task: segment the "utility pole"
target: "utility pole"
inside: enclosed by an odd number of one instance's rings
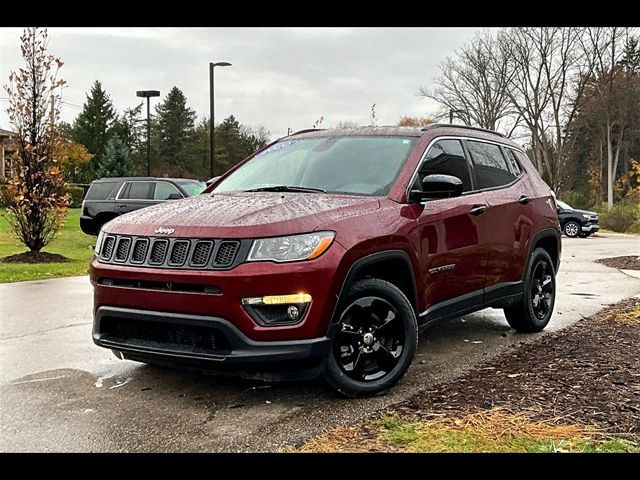
[[[137,91],[136,94],[138,97],[147,98],[147,117],[146,121],[147,125],[147,176],[151,176],[150,167],[150,98],[160,96],[160,92],[156,90],[144,90],[140,91]]]
[[[210,62],[209,65],[210,97],[210,178],[213,178],[214,174],[215,152],[215,131],[214,133],[215,126],[214,103],[214,68],[217,66],[222,67],[231,66],[231,63],[227,62],[215,62],[217,63]]]

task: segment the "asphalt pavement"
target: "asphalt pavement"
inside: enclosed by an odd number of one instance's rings
[[[640,254],[640,238],[627,236],[598,235],[587,239],[563,239],[563,251],[554,316],[545,332],[531,335],[517,334],[508,327],[501,310],[489,309],[431,327],[421,336],[417,358],[402,382],[388,393],[368,399],[349,400],[338,397],[319,381],[273,384],[164,369],[116,359],[108,350],[95,347],[91,339],[92,290],[87,276],[0,285],[0,451],[89,451],[93,452],[238,451],[274,451],[286,445],[296,445],[313,435],[340,424],[347,424],[438,382],[453,380],[470,367],[523,341],[531,341],[572,324],[608,305],[640,293],[640,279],[593,262],[597,258]]]

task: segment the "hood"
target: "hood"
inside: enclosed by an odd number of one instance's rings
[[[172,237],[231,238],[253,238],[311,232],[321,225],[330,228],[331,223],[343,217],[378,209],[380,205],[378,199],[372,197],[280,192],[239,192],[206,194],[180,200],[170,201],[138,210],[118,217],[103,227],[109,233],[156,236],[155,230],[162,227],[174,230]]]
[[[587,211],[585,210],[573,209],[571,212],[579,214],[582,214],[594,216],[598,216],[597,212]]]

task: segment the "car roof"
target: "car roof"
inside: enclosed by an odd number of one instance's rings
[[[302,130],[280,140],[288,139],[311,138],[346,136],[403,136],[420,137],[427,134],[436,134],[433,136],[442,136],[446,135],[457,136],[490,140],[496,142],[521,150],[522,147],[500,133],[482,128],[462,125],[434,123],[421,128],[415,127],[383,126],[369,126],[353,128],[323,129],[314,129]]]
[[[116,181],[155,181],[174,181],[199,182],[203,183],[201,180],[184,178],[176,178],[154,177],[106,177],[99,179],[95,180],[91,183],[109,182]]]

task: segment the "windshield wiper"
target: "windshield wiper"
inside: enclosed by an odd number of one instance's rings
[[[326,193],[326,190],[317,188],[297,186],[279,185],[275,185],[271,186],[266,186],[245,190],[245,192],[262,192],[260,191],[269,192],[290,192],[313,193],[318,192],[322,193]]]

